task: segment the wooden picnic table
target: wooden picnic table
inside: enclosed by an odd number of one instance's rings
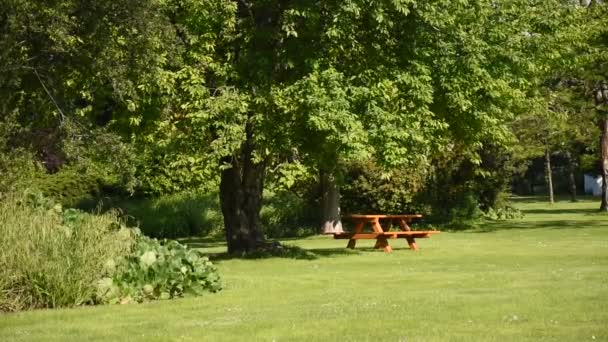
[[[337,233],[333,235],[335,239],[349,239],[347,248],[355,248],[357,239],[377,239],[374,248],[382,249],[386,252],[391,252],[392,249],[388,242],[388,239],[402,238],[406,239],[411,250],[417,251],[418,247],[414,238],[429,238],[430,235],[440,233],[440,231],[412,231],[408,223],[415,219],[423,218],[421,214],[412,214],[408,215],[349,215],[344,217],[349,219],[355,223],[354,232]],[[373,231],[369,232],[363,232],[364,226],[369,223]],[[399,231],[391,231],[392,223],[396,221]],[[384,228],[379,221],[385,221]]]

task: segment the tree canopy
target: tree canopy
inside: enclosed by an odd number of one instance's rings
[[[598,82],[605,79],[605,28],[600,25],[605,7],[598,3],[590,9],[593,29],[572,30],[582,22],[581,8],[567,1],[395,0],[288,1],[280,0],[189,0],[103,1],[61,0],[49,2],[2,0],[0,18],[0,114],[29,133],[23,136],[13,129],[8,133],[11,146],[30,144],[21,137],[32,136],[40,129],[51,129],[61,142],[66,122],[76,122],[80,133],[102,128],[135,145],[143,161],[137,177],[152,192],[163,192],[178,183],[187,186],[218,177],[229,252],[249,251],[265,245],[259,219],[265,176],[270,165],[295,163],[305,168],[332,170],[339,161],[373,160],[386,169],[401,166],[428,168],[434,160],[455,152],[475,165],[482,163],[480,152],[485,146],[505,146],[513,141],[510,123],[529,114],[543,96],[544,81],[562,71],[593,64],[593,74],[584,77]],[[583,35],[589,44],[576,43]]]

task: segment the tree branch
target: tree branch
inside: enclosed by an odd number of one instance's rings
[[[64,113],[61,109],[56,101],[42,80],[36,68],[33,68],[34,72],[34,73],[38,79],[41,85],[55,106],[59,113],[61,118],[61,122],[63,122],[64,121],[66,117]]]

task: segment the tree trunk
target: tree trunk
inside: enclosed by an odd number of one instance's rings
[[[573,157],[571,152],[567,152],[567,156],[569,171],[569,183],[571,199],[572,203],[577,201],[577,192],[576,179],[575,175],[577,168],[578,164]]]
[[[600,140],[601,152],[601,164],[602,186],[602,196],[600,210],[603,211],[608,211],[608,118],[604,118],[600,120],[601,136]]]
[[[229,254],[249,252],[266,246],[260,223],[260,212],[261,208],[265,167],[264,163],[254,163],[253,158],[253,138],[251,125],[247,123],[246,134],[246,140],[243,145],[241,153],[235,156],[223,159],[232,166],[222,171],[220,185],[220,202],[224,220],[226,238]]]
[[[545,164],[547,184],[549,197],[549,201],[552,205],[554,202],[554,197],[553,186],[552,173],[551,158],[551,154],[549,149],[546,149],[545,154]]]
[[[535,194],[535,189],[534,185],[535,179],[534,174],[528,170],[525,174],[527,182],[528,182],[529,186],[529,195],[534,196]]]
[[[320,181],[322,196],[321,204],[322,232],[325,234],[342,233],[343,229],[340,216],[340,196],[339,189],[335,177],[331,171],[321,170],[320,173]]]

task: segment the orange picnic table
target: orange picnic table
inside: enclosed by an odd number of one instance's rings
[[[337,233],[333,235],[335,239],[349,239],[347,248],[355,249],[356,241],[360,239],[377,239],[374,248],[382,249],[386,252],[392,252],[392,247],[388,244],[388,239],[402,238],[406,239],[409,246],[413,251],[417,251],[418,247],[414,238],[429,238],[430,235],[440,233],[440,231],[412,231],[408,223],[415,219],[423,218],[420,214],[410,214],[408,215],[349,215],[344,217],[355,223],[354,232]],[[364,228],[366,224],[370,224],[372,232],[364,232]],[[399,231],[390,231],[391,228],[396,221]],[[384,227],[380,224],[381,220],[384,224]]]

